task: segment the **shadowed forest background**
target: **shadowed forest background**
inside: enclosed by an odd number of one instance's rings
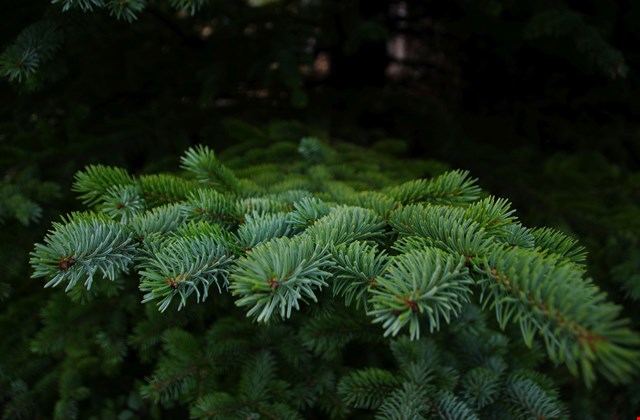
[[[30,279],[29,254],[59,215],[83,208],[71,190],[74,174],[91,163],[126,167],[133,175],[174,170],[183,151],[201,143],[214,149],[223,162],[244,152],[251,163],[259,163],[279,143],[284,149],[310,135],[330,145],[352,144],[403,160],[418,159],[426,162],[414,177],[429,177],[454,168],[468,169],[486,192],[510,199],[524,225],[554,227],[578,239],[588,249],[588,275],[623,311],[635,331],[639,331],[640,265],[640,3],[629,0],[548,1],[310,0],[128,0],[63,0],[54,2],[5,0],[0,3],[0,233],[0,333],[0,404],[4,418],[48,418],[66,413],[59,401],[79,401],[75,414],[105,416],[90,408],[99,405],[59,384],[59,376],[42,382],[42,372],[64,372],[73,359],[41,348],[44,341],[55,341],[59,335],[43,336],[43,309],[63,292],[44,288],[41,279]],[[624,419],[639,415],[640,393],[637,383],[612,385],[603,380],[587,391],[580,379],[554,372],[554,366],[544,364],[542,370],[553,376],[573,418]],[[127,402],[130,388],[151,374],[144,362],[139,371],[92,377],[109,389],[108,412],[137,416],[161,416],[141,402]],[[183,415],[179,404],[163,407],[171,415]]]

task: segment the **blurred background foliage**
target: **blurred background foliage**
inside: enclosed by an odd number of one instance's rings
[[[414,177],[429,176],[448,167],[469,169],[487,191],[511,199],[526,225],[553,226],[578,237],[589,250],[589,274],[617,302],[624,305],[637,330],[640,320],[635,309],[640,295],[640,24],[640,3],[629,0],[543,1],[317,0],[126,0],[56,0],[50,3],[30,0],[5,0],[0,3],[0,96],[0,261],[2,265],[0,327],[5,334],[0,345],[6,377],[28,379],[52,360],[35,359],[28,349],[31,337],[41,327],[40,310],[50,293],[29,277],[27,255],[55,215],[80,207],[68,193],[74,172],[90,162],[123,166],[135,173],[161,171],[175,167],[180,153],[192,144],[212,145],[236,169],[232,157],[243,151],[252,164],[260,161],[264,149],[277,149],[279,158],[296,155],[298,139],[311,134],[329,142],[354,144],[402,158],[422,158],[408,169]],[[613,418],[633,406],[633,390],[601,390],[585,397],[580,388],[567,383],[563,393],[593,417]],[[1,392],[0,400],[15,390]]]

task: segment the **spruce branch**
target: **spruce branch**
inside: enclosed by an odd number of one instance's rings
[[[7,78],[11,82],[15,81],[19,83],[26,82],[35,75],[40,66],[51,60],[54,55],[61,46],[63,41],[63,35],[57,23],[47,20],[42,20],[26,27],[17,37],[14,43],[9,46],[0,55],[0,76]]]
[[[137,180],[137,184],[140,188],[143,197],[150,206],[155,206],[174,203],[179,201],[186,200],[191,193],[196,189],[197,184],[175,176],[163,174],[157,175],[146,175],[140,176]]]
[[[420,338],[420,315],[426,315],[430,333],[440,328],[441,319],[448,323],[459,314],[463,303],[470,298],[472,281],[467,270],[464,266],[464,258],[449,255],[435,248],[428,248],[423,250],[406,253],[392,258],[383,275],[378,278],[375,288],[370,289],[371,296],[369,300],[372,308],[367,314],[374,317],[373,323],[381,323],[385,331],[384,336],[395,335],[408,324],[411,338]]]
[[[532,418],[541,419],[566,418],[566,414],[565,409],[559,400],[554,388],[546,389],[534,381],[527,372],[517,371],[509,375],[506,381],[507,391],[508,396],[513,406],[511,413],[515,419],[528,419]]]
[[[179,298],[178,310],[186,305],[188,297],[195,294],[197,302],[204,301],[212,284],[216,285],[220,293],[228,286],[229,265],[232,259],[231,252],[231,247],[213,227],[208,233],[205,225],[191,224],[191,234],[170,238],[155,245],[151,244],[147,245],[147,252],[138,265],[139,273],[141,277],[140,290],[146,293],[142,302],[158,301],[159,310],[163,312],[168,308],[174,298]]]
[[[481,282],[483,290],[481,298],[485,306],[494,308],[498,322],[503,329],[509,320],[519,323],[525,343],[531,348],[535,334],[542,335],[549,357],[554,361],[566,363],[569,369],[576,375],[580,369],[587,386],[595,381],[594,366],[612,382],[622,381],[639,363],[632,349],[640,343],[640,339],[627,328],[627,321],[618,319],[620,308],[607,302],[604,294],[596,286],[582,278],[582,270],[573,263],[565,261],[554,255],[544,255],[531,250],[517,249],[498,250],[488,257],[482,268],[486,276]]]
[[[335,273],[333,283],[333,292],[334,296],[343,296],[346,305],[350,305],[353,300],[357,309],[362,304],[366,309],[369,288],[377,288],[377,278],[385,272],[390,257],[383,251],[378,251],[377,246],[372,246],[360,241],[355,241],[348,245],[342,245],[332,249],[332,255],[335,262]]]
[[[169,0],[170,5],[178,10],[183,10],[189,12],[192,16],[205,5],[207,4],[209,0]]]
[[[53,223],[53,228],[45,238],[44,244],[38,243],[31,255],[30,263],[34,269],[33,278],[45,277],[50,278],[44,287],[56,286],[65,281],[67,291],[74,287],[78,281],[83,281],[86,288],[90,290],[95,274],[100,273],[104,279],[114,280],[120,273],[127,271],[135,253],[135,246],[130,235],[124,226],[96,213],[74,213],[61,223]]]
[[[82,194],[78,197],[83,200],[83,203],[88,206],[93,206],[101,202],[103,197],[109,190],[117,187],[134,185],[134,178],[125,170],[121,168],[98,165],[90,165],[83,171],[76,172],[75,181],[72,187],[72,191]]]
[[[399,207],[399,203],[388,195],[377,191],[364,191],[359,193],[356,200],[356,204],[361,207],[371,209],[384,219],[387,220],[392,211]]]
[[[422,202],[428,202],[442,204],[458,205],[472,202],[476,200],[480,197],[480,189],[476,184],[477,180],[469,178],[469,172],[456,170],[444,174],[432,179],[428,180],[423,179],[410,181],[395,187],[390,188],[385,191],[390,197],[402,204],[410,204]]]
[[[108,0],[106,7],[109,11],[110,15],[115,16],[119,20],[124,20],[130,23],[137,19],[137,14],[141,12],[145,8],[146,4],[146,0]]]
[[[579,245],[577,240],[551,228],[536,228],[529,231],[533,237],[535,245],[547,252],[560,256],[578,264],[583,264],[585,261],[588,253],[584,247]]]
[[[290,318],[292,309],[300,309],[300,301],[317,301],[315,290],[327,286],[326,280],[331,274],[328,270],[332,265],[329,253],[324,249],[317,246],[309,235],[302,235],[292,238],[284,237],[275,239],[256,246],[245,256],[238,260],[231,278],[230,290],[234,296],[240,296],[235,305],[250,307],[247,316],[253,316],[260,322],[268,322],[276,311],[282,318]]]
[[[275,238],[286,236],[290,236],[294,233],[291,228],[287,214],[283,213],[269,214],[261,215],[254,213],[253,215],[245,214],[245,220],[238,230],[237,234],[240,244],[244,249],[249,250],[260,244]]]
[[[342,378],[338,387],[338,392],[346,404],[355,408],[373,409],[377,408],[381,405],[388,394],[400,388],[403,380],[390,372],[386,370],[375,368],[369,368],[356,371]]]
[[[189,148],[181,159],[181,167],[194,174],[198,182],[212,185],[226,191],[235,192],[239,192],[240,188],[239,181],[233,172],[228,168],[220,163],[217,159],[214,152],[206,146],[200,146],[193,148]]]
[[[105,214],[122,223],[126,223],[145,209],[145,203],[142,198],[140,190],[137,186],[131,185],[121,185],[109,188],[101,199],[102,203],[98,206],[98,210]]]
[[[279,197],[269,196],[264,197],[249,197],[240,199],[237,205],[240,214],[249,214],[256,213],[260,215],[273,213],[288,212],[292,210],[292,205]]]
[[[394,211],[391,215],[389,222],[394,230],[402,235],[419,236],[434,246],[449,252],[463,256],[468,260],[485,255],[492,250],[495,239],[477,222],[466,217],[464,209],[437,205],[410,205]]]
[[[362,241],[381,242],[385,234],[384,229],[387,225],[377,214],[370,210],[358,207],[342,206],[336,208],[329,214],[319,219],[305,231],[311,236],[316,243],[322,246],[337,246],[350,243],[354,241]]]
[[[128,225],[139,241],[143,241],[148,236],[152,234],[164,235],[168,233],[173,232],[186,220],[182,204],[170,204],[156,207],[141,213],[137,213],[128,220]]]
[[[289,222],[294,229],[304,229],[306,228],[322,217],[328,215],[331,210],[331,206],[320,200],[314,197],[303,197],[302,199],[294,201],[293,205],[294,209],[289,215]]]
[[[500,388],[502,384],[499,372],[489,368],[480,366],[472,369],[466,373],[461,382],[461,385],[464,390],[464,397],[472,404],[475,409],[481,409],[493,403],[499,397]]]
[[[62,10],[67,11],[73,8],[80,8],[83,12],[91,11],[95,8],[101,8],[105,6],[104,0],[51,0],[51,4],[62,4]]]
[[[197,191],[187,193],[186,202],[183,208],[184,216],[192,220],[202,220],[220,224],[227,227],[232,227],[243,221],[243,217],[239,212],[237,206],[236,201],[226,195],[210,189],[199,188]]]

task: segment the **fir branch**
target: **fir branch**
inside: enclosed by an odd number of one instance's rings
[[[7,78],[11,82],[23,83],[29,81],[35,74],[41,66],[50,60],[61,46],[63,41],[63,35],[57,23],[46,20],[42,20],[26,27],[17,37],[14,43],[12,44],[0,54],[0,76]]]
[[[420,315],[426,315],[430,332],[439,329],[441,317],[448,323],[459,313],[463,303],[468,301],[471,291],[469,287],[472,283],[462,257],[458,258],[454,257],[434,248],[428,248],[424,250],[410,252],[392,258],[384,274],[378,278],[375,288],[370,289],[371,297],[369,301],[372,307],[368,314],[374,317],[373,323],[382,323],[386,336],[395,335],[408,323],[411,338],[420,338]]]
[[[170,5],[178,10],[183,10],[189,12],[192,16],[205,5],[207,4],[209,0],[169,0]]]
[[[143,175],[138,178],[137,184],[140,188],[143,197],[150,206],[154,206],[173,203],[184,200],[197,189],[197,184],[171,175],[159,174],[161,175]]]
[[[402,235],[408,235],[421,237],[434,246],[453,253],[463,256],[468,260],[485,255],[493,249],[494,238],[486,232],[479,223],[467,218],[463,209],[436,205],[410,205],[397,210],[391,214],[389,222],[394,230]]]
[[[586,260],[587,252],[585,248],[579,245],[577,240],[551,228],[536,228],[529,231],[533,237],[535,245],[548,252],[567,259],[578,264],[582,264]]]
[[[391,198],[403,204],[409,204],[423,202],[427,202],[452,205],[469,203],[477,200],[480,196],[480,189],[476,184],[477,180],[469,178],[469,171],[451,171],[430,180],[416,180],[410,181],[395,187],[390,188],[385,191]]]
[[[122,223],[126,223],[145,209],[145,204],[138,187],[133,185],[120,185],[109,188],[101,199],[102,203],[98,206],[98,210],[105,214]]]
[[[502,328],[512,319],[519,323],[526,345],[531,346],[535,335],[539,333],[544,340],[549,357],[554,361],[564,362],[575,375],[581,367],[582,375],[587,385],[591,385],[594,380],[593,364],[597,361],[597,369],[613,382],[622,381],[639,363],[631,348],[640,344],[640,339],[628,329],[626,321],[618,319],[620,307],[606,302],[604,294],[595,286],[582,278],[582,270],[571,263],[564,262],[556,256],[544,256],[529,249],[496,250],[485,262],[484,269],[486,276],[481,282],[483,289],[481,300],[495,311],[497,319]]]
[[[292,238],[285,237],[275,239],[257,246],[243,258],[239,259],[231,279],[230,289],[234,296],[240,296],[235,305],[250,307],[247,316],[254,316],[260,322],[267,322],[276,310],[283,319],[290,317],[292,309],[300,309],[300,300],[305,301],[309,299],[316,302],[315,290],[327,285],[326,280],[331,274],[327,270],[332,266],[327,251],[315,245],[311,237],[306,234]]]
[[[508,396],[514,407],[512,413],[515,419],[548,419],[563,418],[566,416],[565,409],[558,399],[558,396],[553,391],[549,392],[540,386],[525,373],[516,371],[507,378],[506,383]]]
[[[240,244],[244,249],[249,250],[260,244],[275,238],[286,236],[291,236],[293,232],[291,229],[288,216],[285,213],[260,215],[255,213],[252,215],[245,215],[245,220],[238,230],[236,235],[239,239]]]
[[[401,387],[390,394],[385,400],[377,412],[376,419],[387,419],[391,418],[406,419],[426,420],[426,417],[430,410],[427,397],[428,391],[427,387],[412,383],[403,383]]]
[[[356,207],[343,206],[335,209],[329,214],[319,219],[310,227],[305,232],[309,234],[314,240],[318,244],[322,246],[338,246],[342,244],[348,244],[354,241],[374,241],[378,242],[382,241],[386,224],[381,218],[372,211],[367,209]]]
[[[293,228],[300,229],[304,229],[306,228],[322,217],[328,215],[331,210],[331,206],[328,205],[321,200],[313,197],[304,197],[301,199],[293,202],[294,210],[289,215],[289,222]]]
[[[51,4],[57,4],[62,3],[62,11],[67,11],[73,8],[80,8],[83,12],[91,11],[95,8],[101,8],[105,6],[104,0],[51,0]]]
[[[111,189],[121,186],[125,186],[134,185],[135,181],[126,170],[119,168],[100,165],[89,165],[84,171],[80,171],[76,173],[72,191],[82,194],[78,197],[82,199],[84,204],[88,206],[93,206],[99,203],[104,195]]]
[[[45,238],[45,244],[36,244],[35,249],[31,254],[30,262],[34,269],[33,278],[44,277],[51,277],[44,287],[56,286],[63,282],[67,283],[66,287],[67,291],[74,287],[78,281],[83,281],[87,289],[91,288],[94,276],[98,272],[105,278],[113,280],[122,272],[126,272],[133,258],[135,247],[130,236],[122,225],[97,214],[92,213],[82,214],[77,213],[67,217],[66,224],[58,223],[53,223],[53,228]]]
[[[338,392],[346,404],[352,407],[357,408],[374,409],[379,407],[383,402],[388,394],[398,389],[402,383],[401,379],[397,377],[388,371],[376,368],[369,368],[358,370],[342,378],[338,386]]]
[[[108,0],[106,6],[109,11],[109,14],[115,17],[120,20],[124,20],[130,23],[137,19],[137,13],[139,13],[145,8],[146,4],[146,0]]]
[[[146,236],[153,234],[163,235],[175,231],[185,220],[185,218],[182,204],[171,204],[157,207],[142,213],[138,213],[128,221],[129,226],[136,236],[138,240],[143,241]]]
[[[215,156],[214,151],[205,146],[199,146],[195,148],[189,148],[183,157],[181,157],[181,166],[188,171],[194,174],[198,182],[203,183],[209,183],[226,191],[235,192],[239,192],[239,181],[233,172],[228,168],[220,163]]]
[[[335,263],[335,275],[333,283],[333,292],[334,296],[343,296],[345,300],[345,304],[349,306],[353,300],[357,308],[361,305],[366,306],[369,294],[368,289],[377,287],[377,279],[386,269],[389,259],[388,255],[384,251],[379,252],[376,246],[371,246],[364,242],[356,241],[348,245],[333,248],[332,253]]]
[[[228,286],[229,265],[232,259],[230,245],[220,236],[215,234],[215,230],[209,232],[192,224],[194,234],[171,238],[150,249],[138,265],[139,273],[141,277],[140,290],[146,293],[142,303],[157,300],[161,312],[165,311],[175,297],[179,298],[178,310],[186,305],[187,298],[195,293],[197,302],[204,301],[208,295],[208,291],[212,284],[216,285],[220,293]]]
[[[225,195],[213,190],[200,188],[197,191],[188,193],[186,202],[183,208],[185,217],[194,220],[203,220],[224,225],[224,226],[231,227],[244,220],[242,215],[239,214],[235,200],[232,199]]]
[[[477,409],[481,409],[488,405],[493,403],[498,397],[501,387],[500,374],[493,370],[481,366],[472,369],[465,374],[461,381],[461,385],[464,390],[464,394],[467,400]]]

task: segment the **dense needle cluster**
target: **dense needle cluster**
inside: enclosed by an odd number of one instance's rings
[[[229,314],[214,321],[203,342],[186,331],[166,332],[165,352],[144,394],[162,402],[181,401],[188,403],[194,417],[222,418],[230,411],[240,416],[253,412],[270,419],[266,411],[294,419],[313,407],[340,418],[352,409],[375,410],[380,418],[413,418],[426,417],[473,418],[502,412],[522,417],[557,418],[566,414],[553,383],[520,358],[523,353],[545,349],[550,361],[563,364],[590,385],[599,373],[614,382],[626,381],[637,366],[638,338],[619,317],[619,311],[584,274],[585,251],[570,238],[556,230],[523,227],[507,200],[485,195],[466,171],[450,171],[431,178],[399,182],[391,179],[379,188],[343,176],[349,171],[330,148],[309,137],[298,146],[304,160],[284,166],[231,169],[221,163],[211,149],[202,146],[189,149],[181,160],[186,175],[131,175],[118,168],[93,165],[77,175],[74,189],[92,210],[71,214],[58,223],[31,255],[34,277],[47,277],[47,286],[64,285],[69,292],[82,287],[85,298],[100,298],[94,284],[138,277],[142,303],[155,303],[164,315],[211,300],[227,307],[230,298],[251,320],[247,321]],[[390,343],[397,370],[375,367],[349,371],[334,364],[348,342],[377,343],[401,335]],[[220,386],[226,376],[221,360],[243,367],[235,392]],[[316,358],[332,378],[305,371],[298,359]],[[305,396],[292,397],[304,374],[314,379]],[[527,351],[514,338],[512,324],[518,327]],[[258,338],[243,335],[242,330],[260,332]],[[274,345],[250,343],[266,339]],[[229,328],[240,334],[232,340]]]

